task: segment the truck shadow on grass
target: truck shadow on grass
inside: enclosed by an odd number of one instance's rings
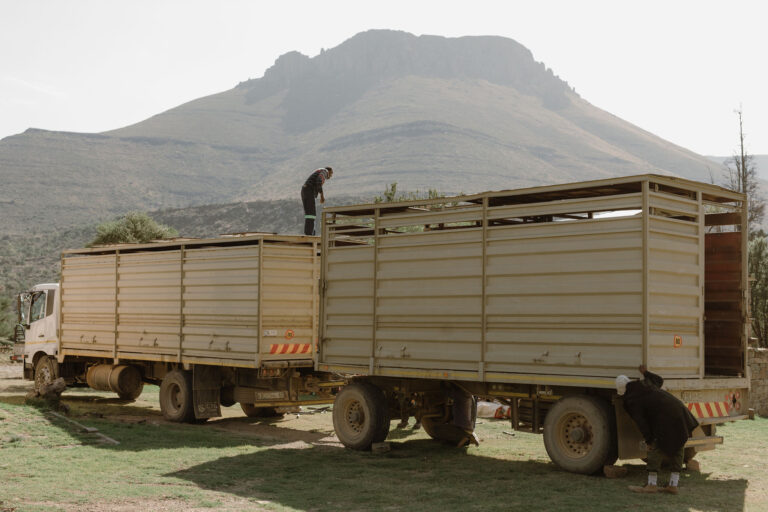
[[[300,510],[325,511],[352,510],[405,510],[409,511],[482,510],[611,511],[635,510],[678,511],[682,509],[739,511],[744,509],[747,480],[709,480],[706,474],[692,473],[683,475],[680,495],[640,495],[631,493],[626,486],[645,483],[644,466],[631,466],[628,477],[614,480],[566,473],[551,463],[531,460],[508,460],[482,455],[482,448],[466,451],[447,447],[430,440],[414,440],[392,444],[392,451],[379,455],[326,446],[313,446],[303,450],[284,450],[268,448],[254,453],[222,458],[165,475],[189,481],[203,489],[229,493],[248,499],[268,501]]]
[[[333,432],[297,430],[276,424],[274,420],[265,419],[257,420],[245,417],[216,419],[201,425],[172,423],[164,420],[159,412],[144,406],[132,406],[130,402],[120,401],[113,404],[100,403],[98,408],[89,407],[81,408],[70,398],[60,402],[71,408],[67,414],[41,399],[27,400],[22,396],[1,396],[0,401],[1,408],[11,417],[22,417],[47,424],[57,432],[58,437],[67,438],[71,444],[99,446],[105,449],[134,452],[146,450],[188,448],[222,448],[238,446],[285,446],[292,448],[322,444]],[[97,429],[99,433],[117,441],[117,445],[101,443],[97,434],[81,430],[81,426]]]

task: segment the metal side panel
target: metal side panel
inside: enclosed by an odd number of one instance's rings
[[[648,367],[666,377],[699,377],[703,365],[703,332],[704,302],[703,291],[704,263],[702,259],[703,223],[699,223],[697,204],[681,199],[670,199],[652,193],[650,206],[654,212],[678,215],[679,219],[653,215],[649,216],[648,251],[648,310],[649,320],[648,343]]]
[[[588,220],[578,225],[566,222],[541,224],[533,227],[506,226],[495,228],[489,233],[486,296],[487,336],[486,370],[539,374],[588,375],[611,375],[636,367],[642,356],[642,288],[641,219],[634,216],[627,218]]]
[[[314,344],[316,339],[317,309],[318,301],[314,298],[318,291],[319,262],[312,247],[300,246],[274,246],[266,245],[263,251],[261,309],[262,326],[260,356],[263,361],[286,361],[311,358],[314,351]]]
[[[145,348],[169,356],[179,356],[179,339],[181,284],[181,250],[155,252],[144,252],[118,255],[118,268],[117,293],[118,304],[117,309],[118,324],[117,335],[117,351],[138,352]]]
[[[101,255],[88,257],[66,257],[62,259],[61,316],[61,332],[60,336],[61,350],[85,350],[104,356],[111,356],[114,348],[116,321],[115,313],[116,307],[115,293],[116,271],[116,255]]]
[[[188,249],[184,253],[183,300],[182,358],[193,357],[235,361],[256,360],[257,356],[260,263],[259,258],[260,253],[259,244],[235,247],[212,247]]]
[[[368,366],[372,354],[374,251],[374,246],[363,245],[359,246],[333,248],[326,253],[325,292],[323,296],[323,349],[321,353],[322,362],[327,364],[356,365]]]

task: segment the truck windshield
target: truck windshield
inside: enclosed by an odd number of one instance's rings
[[[18,295],[17,309],[17,313],[18,323],[24,325],[29,324],[30,308],[32,296],[32,293],[28,292],[24,292]]]
[[[29,323],[34,322],[41,319],[45,317],[46,305],[46,292],[36,292],[32,294],[32,298],[29,319]]]

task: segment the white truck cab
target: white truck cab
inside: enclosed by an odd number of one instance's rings
[[[30,378],[34,374],[35,366],[44,355],[55,360],[59,350],[58,326],[59,304],[59,283],[37,284],[30,290],[19,294],[17,298],[18,324],[16,339],[17,344],[22,341],[24,345],[23,352],[24,370],[25,378]],[[22,328],[24,336],[20,338]]]

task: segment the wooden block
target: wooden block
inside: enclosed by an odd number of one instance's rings
[[[379,443],[373,443],[371,447],[371,452],[375,454],[380,453],[386,453],[390,451],[391,449],[390,443],[385,442],[381,442]]]

